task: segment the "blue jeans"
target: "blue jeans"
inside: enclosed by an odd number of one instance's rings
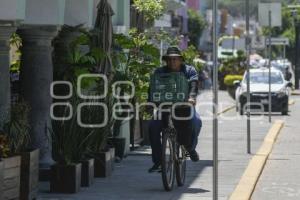
[[[192,119],[188,120],[174,120],[173,118],[174,127],[175,127],[179,137],[179,141],[183,141],[184,144],[188,151],[190,151],[195,150],[198,143],[198,137],[201,130],[202,124],[202,122],[198,113],[197,114],[194,108],[193,116]],[[156,120],[152,119],[150,122],[149,127],[149,137],[151,145],[152,151],[152,160],[154,164],[160,164],[161,162],[162,149],[161,138],[161,133],[163,128],[163,124],[162,120]]]

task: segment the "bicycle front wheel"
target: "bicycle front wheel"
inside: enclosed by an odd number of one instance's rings
[[[162,146],[162,179],[164,187],[166,191],[171,191],[173,188],[175,176],[175,165],[174,161],[175,155],[174,143],[170,137],[169,138],[170,134],[167,132],[171,130],[165,130],[163,131]]]
[[[186,172],[186,152],[183,146],[181,145],[177,145],[177,150],[176,169],[176,175],[177,185],[179,186],[183,186],[185,182]]]

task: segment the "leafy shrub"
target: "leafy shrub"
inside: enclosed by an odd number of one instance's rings
[[[1,133],[0,134],[0,160],[1,162],[1,158],[5,158],[8,157],[10,151],[9,150],[9,146],[7,137],[5,136]]]
[[[30,133],[29,135],[30,128],[28,120],[29,108],[29,107],[26,103],[22,102],[17,102],[19,103],[14,104],[11,109],[11,115],[10,120],[9,120],[3,125],[2,130],[3,134],[2,132],[0,135],[2,139],[1,140],[0,149],[2,149],[0,153],[0,158],[1,156],[2,152],[4,156],[8,156],[17,154],[28,149],[30,141]]]
[[[133,3],[133,5],[139,12],[144,14],[146,20],[149,21],[153,21],[156,19],[157,19],[162,16],[165,10],[166,4],[165,0],[134,0]]]
[[[234,86],[234,81],[242,81],[243,77],[242,75],[226,75],[224,81],[224,83],[225,85],[231,87],[229,86]]]
[[[189,36],[190,40],[189,44],[192,44],[198,46],[200,37],[201,37],[202,33],[206,26],[207,25],[205,19],[202,15],[198,14],[200,13],[191,9],[189,9],[188,12],[188,20]]]

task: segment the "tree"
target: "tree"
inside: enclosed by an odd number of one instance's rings
[[[291,3],[284,3],[282,9],[282,27],[275,27],[270,30],[269,28],[264,28],[263,31],[263,35],[268,36],[271,30],[271,33],[272,37],[284,37],[288,38],[290,42],[290,46],[287,47],[287,57],[289,60],[293,60],[295,51],[294,52],[295,42],[295,21],[299,23],[300,19],[300,8],[298,11],[298,15],[294,18],[291,11],[287,6],[287,5],[291,4],[295,4],[298,2],[294,0],[295,1],[291,1]],[[279,52],[281,50],[277,47],[273,47],[273,51],[275,54]]]
[[[144,14],[145,19],[149,22],[152,22],[162,16],[165,10],[166,4],[165,0],[133,0],[133,5],[139,12]]]
[[[188,12],[188,17],[189,17],[188,21],[189,37],[190,41],[190,45],[198,46],[200,37],[201,37],[203,31],[206,26],[206,22],[203,16],[198,13],[198,12],[191,9],[189,9]]]

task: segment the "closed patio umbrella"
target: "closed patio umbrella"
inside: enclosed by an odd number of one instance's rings
[[[104,59],[102,61],[98,69],[97,69],[99,73],[106,74],[110,74],[112,70],[111,50],[112,44],[113,30],[112,21],[112,17],[114,14],[114,12],[111,6],[107,1],[108,0],[101,0],[98,5],[97,8],[98,9],[97,16],[95,24],[95,28],[99,30],[97,41],[97,47],[101,48],[105,53],[106,55]]]

